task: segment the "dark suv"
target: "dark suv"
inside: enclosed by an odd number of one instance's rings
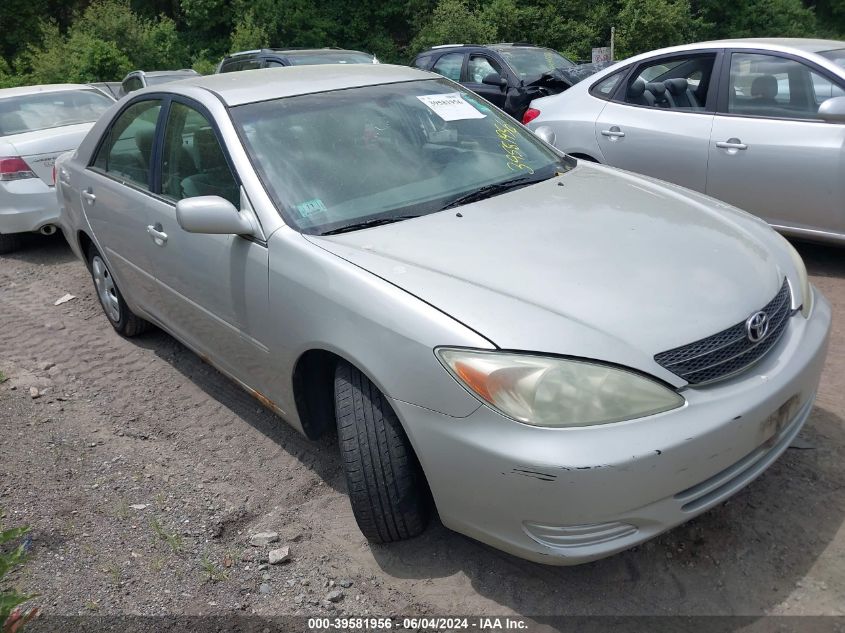
[[[358,51],[335,48],[306,49],[288,48],[266,48],[235,53],[224,58],[218,66],[216,73],[222,73],[262,68],[299,65],[330,64],[358,64],[379,63],[373,55]]]
[[[562,92],[590,74],[598,71],[602,67],[592,64],[577,64],[551,49],[524,43],[501,43],[488,45],[473,45],[459,44],[435,46],[417,55],[412,63],[414,67],[435,72],[464,85],[520,121],[533,99]]]

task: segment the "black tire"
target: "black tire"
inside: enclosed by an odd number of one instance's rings
[[[141,334],[149,328],[149,323],[132,312],[125,302],[121,293],[108,268],[97,249],[93,244],[88,247],[87,256],[88,266],[91,273],[97,295],[104,312],[114,329],[124,337],[133,337]],[[97,280],[97,271],[100,265],[104,271],[105,278],[109,280],[112,288],[110,294],[116,300],[117,306],[116,314],[107,307]]]
[[[346,475],[348,491],[354,515],[359,527],[368,540],[375,543],[386,543],[414,537],[424,531],[429,518],[431,503],[429,490],[419,463],[401,424],[385,397],[367,377],[346,362],[339,362],[336,368],[334,386],[336,414],[339,439]]]
[[[19,249],[23,243],[23,239],[20,234],[0,234],[0,254],[4,254],[12,252]]]

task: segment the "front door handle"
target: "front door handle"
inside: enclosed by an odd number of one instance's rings
[[[738,138],[732,138],[727,141],[717,142],[716,145],[717,148],[731,150],[747,150],[749,145],[742,143]]]
[[[162,231],[162,227],[160,223],[155,225],[148,225],[146,230],[148,234],[152,237],[153,241],[159,246],[164,246],[168,239],[168,235]]]
[[[602,130],[601,133],[603,136],[608,137],[612,139],[621,138],[625,137],[625,133],[617,126],[613,126],[607,130]]]
[[[90,188],[81,192],[82,197],[88,202],[93,205],[96,200],[96,196]]]

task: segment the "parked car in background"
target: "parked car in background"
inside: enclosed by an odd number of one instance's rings
[[[444,525],[520,556],[549,564],[576,564],[629,548],[722,502],[762,473],[788,447],[810,413],[823,367],[831,315],[830,305],[810,284],[802,261],[792,246],[760,220],[679,187],[566,157],[460,85],[428,72],[388,65],[323,66],[208,76],[132,94],[99,121],[76,153],[59,158],[61,225],[76,255],[87,262],[107,319],[119,334],[138,335],[149,321],[159,325],[230,376],[311,439],[337,426],[353,513],[366,537],[378,543],[408,538],[424,530],[432,496]]]
[[[799,237],[845,243],[845,75],[845,42],[826,40],[775,39],[740,39],[693,44],[649,52],[607,69],[565,93],[533,102],[523,121],[567,153],[673,182],[717,198],[760,216],[781,232]]]
[[[222,73],[253,69],[289,66],[325,64],[368,64],[379,63],[374,55],[358,51],[335,48],[302,49],[298,48],[266,48],[235,53],[224,58],[217,67],[216,73]]]
[[[98,89],[115,99],[119,99],[123,95],[121,91],[122,89],[122,82],[97,82],[89,84],[89,85]]]
[[[40,232],[49,235],[55,233],[59,210],[55,194],[53,165],[56,157],[64,151],[75,149],[98,117],[115,102],[99,90],[86,85],[59,84],[0,89],[0,253],[12,251],[20,245],[21,233]]]
[[[137,70],[128,73],[121,83],[121,90],[120,97],[132,92],[146,87],[158,85],[169,82],[199,76],[198,72],[191,69],[182,69],[180,70],[150,71]]]
[[[486,45],[448,44],[433,47],[417,55],[411,65],[419,69],[433,71],[467,87],[517,119],[521,119],[531,100],[561,92],[602,68],[602,64],[577,64],[554,50],[525,43],[502,43]]]

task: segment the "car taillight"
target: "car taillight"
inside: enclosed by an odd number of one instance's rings
[[[37,177],[31,169],[29,165],[20,157],[0,157],[0,181],[9,181]]]
[[[538,110],[533,108],[528,108],[524,114],[522,120],[522,124],[527,124],[531,121],[538,117],[542,113]]]

